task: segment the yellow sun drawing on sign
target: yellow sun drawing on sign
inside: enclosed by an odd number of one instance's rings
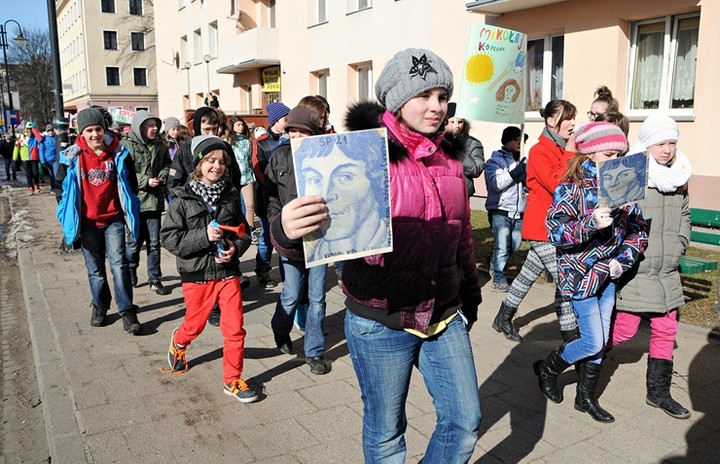
[[[492,58],[486,54],[476,54],[469,58],[466,65],[465,72],[466,78],[468,82],[476,84],[487,82],[493,76],[494,70],[494,66]]]

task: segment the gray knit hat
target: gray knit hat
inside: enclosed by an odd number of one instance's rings
[[[177,128],[181,127],[181,123],[179,119],[175,117],[167,117],[163,122],[165,131],[169,130],[173,128]]]
[[[98,125],[107,131],[107,124],[103,114],[99,109],[93,108],[85,108],[79,112],[77,117],[78,133],[81,134],[86,127],[91,126]]]
[[[409,48],[395,54],[386,65],[376,82],[375,91],[377,98],[389,111],[396,112],[401,109],[406,102],[423,92],[436,88],[443,88],[447,90],[449,99],[453,91],[453,75],[448,65],[441,58],[431,51],[426,49]]]

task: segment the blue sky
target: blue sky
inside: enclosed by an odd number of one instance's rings
[[[0,23],[4,23],[10,19],[16,20],[23,28],[34,29],[43,28],[41,29],[48,30],[47,0],[0,0]],[[16,26],[12,23],[8,24],[9,40],[15,36]]]

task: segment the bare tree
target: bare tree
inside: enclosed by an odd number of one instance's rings
[[[52,69],[50,40],[48,31],[41,29],[24,29],[24,34],[27,41],[27,45],[24,50],[19,47],[13,42],[10,48],[10,57],[16,65],[13,78],[17,86],[21,102],[20,110],[26,120],[33,120],[39,127],[43,127],[47,123],[52,121],[54,99],[52,77]]]

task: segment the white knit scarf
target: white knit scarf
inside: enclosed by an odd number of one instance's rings
[[[677,151],[674,162],[669,166],[659,164],[648,152],[649,164],[648,186],[664,193],[668,193],[673,192],[687,183],[692,173],[692,168],[688,159],[682,152]]]

